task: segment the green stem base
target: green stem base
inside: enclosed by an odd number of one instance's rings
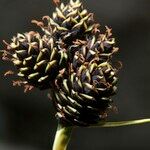
[[[60,124],[58,124],[57,132],[56,133],[54,142],[53,147],[53,149],[51,150],[66,150],[69,142],[70,140],[70,138],[72,130],[73,127],[66,127]]]

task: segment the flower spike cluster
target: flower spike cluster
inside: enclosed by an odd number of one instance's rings
[[[20,34],[13,38],[11,43],[9,44],[5,42],[7,46],[7,50],[4,50],[3,55],[3,59],[11,61],[14,65],[16,67],[17,73],[15,73],[24,85],[28,85],[42,89],[50,89],[53,103],[57,111],[56,117],[62,122],[70,125],[87,126],[98,123],[100,121],[106,119],[108,113],[113,107],[113,103],[112,96],[115,94],[117,89],[116,85],[118,80],[117,75],[117,69],[112,64],[112,56],[119,50],[115,45],[115,40],[112,36],[111,29],[106,26],[104,32],[101,32],[101,28],[99,24],[95,22],[93,14],[88,12],[83,6],[80,0],[70,0],[69,4],[57,3],[56,9],[52,15],[52,17],[48,16],[44,16],[42,22],[34,20],[32,22],[40,26],[43,32],[43,35],[33,31],[28,33]]]

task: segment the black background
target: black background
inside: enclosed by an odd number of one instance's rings
[[[120,48],[120,53],[115,57],[123,62],[123,68],[118,76],[120,77],[119,84],[119,90],[117,96],[115,96],[114,100],[117,105],[119,110],[119,114],[113,114],[110,118],[110,120],[123,120],[145,118],[150,116],[150,66],[150,1],[148,0],[84,0],[84,4],[86,8],[95,14],[95,18],[102,26],[107,25],[113,28],[113,33]],[[10,65],[1,61],[0,62],[0,150],[46,150],[51,149],[55,133],[57,122],[55,119],[55,111],[52,106],[52,103],[48,100],[47,95],[48,91],[42,92],[38,90],[34,90],[32,93],[24,94],[22,88],[15,88],[11,86],[11,79],[7,79],[2,76],[4,72],[9,69]],[[148,124],[140,126],[125,127],[109,129],[93,128],[95,129],[79,128],[74,130],[69,147],[70,150],[106,150],[135,149],[150,150],[150,125]],[[54,6],[50,0],[0,0],[0,48],[3,49],[2,39],[9,41],[12,36],[19,32],[21,33],[32,30],[40,30],[29,22],[33,19],[39,19],[45,15],[50,15],[54,9]]]

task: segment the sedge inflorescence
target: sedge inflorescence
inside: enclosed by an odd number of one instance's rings
[[[56,116],[60,121],[71,125],[84,126],[88,126],[92,124],[95,124],[107,117],[109,110],[113,109],[113,104],[112,97],[116,92],[117,88],[116,85],[118,80],[117,75],[118,69],[112,65],[112,57],[118,50],[115,43],[115,40],[112,35],[111,29],[106,26],[104,31],[102,33],[100,24],[95,22],[93,14],[88,12],[83,6],[81,0],[71,0],[68,4],[58,3],[56,9],[52,15],[52,17],[48,16],[44,16],[42,21],[33,20],[32,22],[38,25],[42,29],[43,33],[41,36],[38,32],[31,31],[26,33],[20,34],[12,38],[12,42],[10,44],[5,42],[7,49],[3,51],[3,59],[12,62],[16,69],[16,71],[8,71],[5,75],[12,74],[16,75],[17,81],[13,83],[19,85],[24,85],[26,89],[30,90],[34,87],[38,88],[42,90],[47,89],[51,89],[51,97],[57,112]]]

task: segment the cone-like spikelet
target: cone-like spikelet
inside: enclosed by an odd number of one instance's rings
[[[117,49],[119,48],[115,47],[115,40],[112,36],[111,29],[110,30],[107,26],[104,34],[100,33],[100,31],[98,31],[94,34],[89,35],[91,36],[87,36],[86,35],[85,40],[81,40],[77,39],[72,45],[68,47],[67,52],[69,56],[70,62],[73,62],[74,69],[75,68],[81,65],[86,62],[95,61],[99,62],[100,63],[104,63],[102,62],[111,60],[112,56],[119,50]]]
[[[57,115],[62,121],[66,122],[66,121],[72,125],[86,126],[91,124],[95,124],[99,122],[101,120],[106,118],[107,112],[110,109],[112,109],[112,101],[111,96],[115,94],[116,92],[116,85],[117,81],[116,74],[116,70],[112,68],[112,67],[109,63],[105,62],[105,63],[98,65],[95,63],[90,63],[87,65],[81,65],[76,71],[75,73],[72,69],[72,71],[67,79],[63,79],[61,85],[59,82],[58,90],[55,90],[55,98],[54,102],[56,106],[58,112]]]
[[[117,70],[113,67],[109,61],[111,56],[112,56],[113,52],[116,52],[113,47],[108,51],[104,52],[100,45],[96,45],[102,42],[100,38],[97,42],[94,36],[93,38],[87,42],[80,43],[76,43],[75,47],[76,51],[70,64],[68,73],[65,77],[61,75],[58,76],[55,82],[56,88],[54,92],[55,100],[54,98],[54,103],[58,112],[57,115],[62,121],[67,122],[74,125],[84,126],[92,124],[95,124],[101,120],[107,118],[107,111],[113,108],[112,101],[111,97],[115,94],[117,89],[116,85],[118,80],[116,76]],[[107,55],[107,60],[106,58]]]
[[[33,85],[31,86],[37,87],[41,89],[50,88],[51,83],[55,78],[61,69],[65,66],[67,58],[67,56],[63,50],[58,52],[56,48],[54,46],[54,42],[52,38],[51,39],[47,39],[43,37],[42,37],[37,33],[33,32],[29,32],[29,33],[22,34],[18,34],[17,37],[12,38],[12,43],[8,44],[7,45],[7,50],[3,52],[5,57],[7,56],[12,63],[17,67],[18,73],[18,77],[20,77],[25,81],[22,83]]]
[[[46,34],[51,36],[53,33],[53,37],[55,37],[57,41],[62,42],[66,45],[69,44],[71,44],[73,40],[80,39],[84,39],[85,35],[93,30],[94,26],[96,26],[96,24],[94,24],[93,15],[92,13],[88,13],[86,9],[84,9],[82,3],[78,0],[72,1],[74,0],[70,0],[70,2],[66,5],[63,4],[65,3],[62,3],[57,7],[55,12],[53,13],[52,17],[47,16],[43,17],[43,19],[47,19],[48,23],[48,25],[40,24],[34,20],[33,22],[37,23],[40,27],[41,26],[45,33]]]

